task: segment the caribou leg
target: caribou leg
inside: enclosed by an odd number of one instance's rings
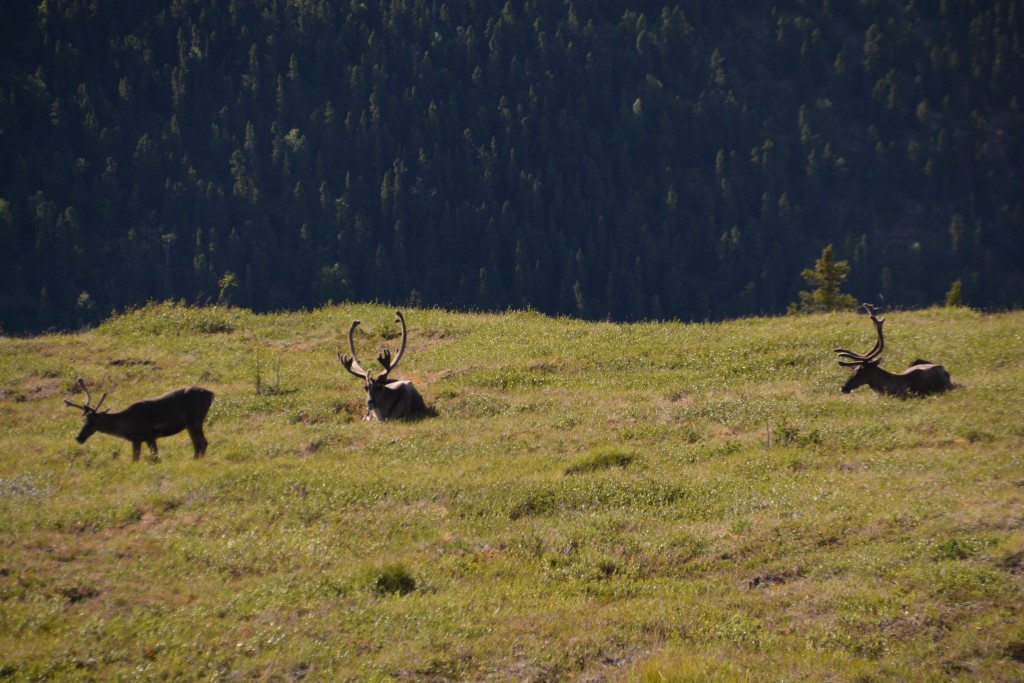
[[[188,427],[188,432],[193,444],[194,450],[194,458],[198,458],[205,455],[208,444],[208,442],[202,430],[202,424]]]

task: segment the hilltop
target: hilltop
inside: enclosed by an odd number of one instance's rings
[[[437,416],[412,422],[362,423],[362,390],[334,356],[352,318],[363,320],[355,340],[365,359],[397,336],[392,307],[344,304],[306,312],[258,315],[244,309],[152,304],[80,333],[0,340],[0,669],[4,678],[231,680],[769,680],[847,681],[1018,680],[1024,670],[1024,345],[1024,313],[981,314],[965,308],[889,312],[885,366],[897,368],[920,355],[944,363],[959,386],[945,395],[905,400],[837,391],[848,371],[836,366],[831,349],[838,344],[866,350],[874,336],[865,316],[846,313],[691,324],[675,322],[597,323],[524,312],[468,314],[429,309],[405,310],[411,339],[397,376],[414,380]],[[80,376],[115,409],[183,384],[200,384],[217,393],[207,424],[209,455],[197,461],[185,434],[160,440],[160,461],[130,462],[130,445],[101,434],[75,444],[80,415],[62,405]]]

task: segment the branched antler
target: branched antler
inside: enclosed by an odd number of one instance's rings
[[[396,322],[401,323],[402,333],[401,345],[397,353],[392,357],[391,349],[383,348],[377,358],[385,370],[374,378],[374,381],[381,381],[397,366],[405,351],[407,342],[407,329],[403,314],[397,310],[396,315]],[[348,340],[350,355],[343,355],[340,347],[337,354],[340,361],[351,374],[365,380],[369,377],[369,373],[361,367],[356,355],[353,338],[353,334],[360,321],[355,320],[350,327],[348,335]]]
[[[353,339],[353,334],[356,328],[360,324],[360,320],[354,320],[351,325],[348,334],[348,343],[351,356],[347,356],[342,354],[340,347],[337,353],[339,359],[348,372],[365,380],[368,374],[360,365],[357,359]]]
[[[378,360],[385,369],[385,375],[391,372],[398,364],[405,351],[407,342],[407,329],[403,314],[399,311],[396,311],[396,322],[400,322],[402,329],[402,336],[400,348],[392,361],[390,349],[384,348],[378,356]]]
[[[859,354],[848,349],[842,348],[837,348],[833,350],[841,357],[852,359],[848,361],[838,361],[840,365],[847,366],[860,365],[874,361],[882,352],[884,348],[884,339],[882,327],[885,319],[877,317],[878,309],[874,306],[864,302],[863,307],[869,315],[876,331],[876,342],[873,348],[866,354]]]
[[[105,399],[108,393],[103,394],[100,400],[95,407],[90,407],[91,399],[91,395],[86,386],[83,379],[80,376],[75,384],[82,389],[86,395],[86,401],[85,405],[76,404],[64,398],[64,402],[68,407],[72,407],[80,409],[85,413],[90,412],[97,412]]]

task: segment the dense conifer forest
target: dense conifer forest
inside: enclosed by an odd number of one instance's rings
[[[1024,304],[1024,0],[693,0],[689,2],[496,2],[272,0],[44,0],[0,5],[0,326],[6,333],[79,326],[150,299],[229,302],[259,311],[308,307],[346,299],[480,309],[528,306],[549,313],[621,320],[648,318],[710,319],[784,311],[805,284],[800,276],[829,243],[851,267],[845,289],[857,296],[909,307],[939,303],[957,280],[966,305],[1002,307]]]

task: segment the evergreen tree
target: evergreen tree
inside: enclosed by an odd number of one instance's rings
[[[811,291],[799,291],[800,305],[792,304],[790,311],[797,309],[804,312],[834,311],[848,309],[856,306],[856,300],[853,296],[840,291],[840,286],[846,279],[851,269],[846,260],[836,261],[833,255],[833,247],[830,243],[824,248],[820,257],[812,268],[804,269],[801,274],[808,284],[816,288]]]
[[[956,279],[952,284],[945,297],[945,307],[950,308],[961,306],[962,283],[960,279]]]

